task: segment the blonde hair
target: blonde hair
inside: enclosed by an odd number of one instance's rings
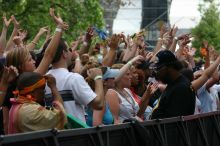
[[[7,53],[6,58],[6,65],[8,66],[12,65],[18,69],[19,73],[23,72],[21,70],[21,68],[22,66],[27,59],[30,54],[28,49],[24,48],[17,47]]]

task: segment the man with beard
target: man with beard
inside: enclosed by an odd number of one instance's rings
[[[182,116],[190,115],[194,113],[195,105],[195,95],[193,90],[192,90],[190,81],[187,79],[179,72],[182,67],[181,63],[180,63],[172,52],[168,50],[164,50],[162,51],[161,51],[156,54],[156,58],[153,66],[155,74],[155,78],[165,84],[167,84],[167,86],[164,91],[160,97],[158,102],[156,106],[154,107],[151,119],[167,118],[171,117]]]

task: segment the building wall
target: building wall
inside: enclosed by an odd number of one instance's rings
[[[154,46],[159,36],[159,30],[162,24],[165,23],[168,25],[169,25],[169,9],[171,1],[165,0],[142,0],[142,19],[141,28],[146,30],[146,40],[150,45]]]
[[[113,22],[116,17],[118,11],[120,6],[120,0],[100,0],[100,2],[103,8],[104,14],[104,19],[106,27],[106,29],[110,32],[108,33],[112,34]]]

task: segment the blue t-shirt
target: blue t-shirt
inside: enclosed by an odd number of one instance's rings
[[[103,122],[101,122],[105,125],[113,124],[113,117],[111,112],[110,111],[109,106],[110,105],[106,104],[105,112],[103,118]],[[86,121],[87,125],[91,126],[92,128],[93,124],[93,110],[90,108],[89,107],[86,111],[88,115],[87,116]]]
[[[212,112],[213,110],[213,98],[209,92],[208,92],[206,88],[206,84],[204,85],[199,89],[198,89],[197,93],[199,101],[200,99],[201,105],[201,113],[203,113]]]

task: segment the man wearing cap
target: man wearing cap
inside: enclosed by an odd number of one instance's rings
[[[154,107],[153,112],[151,118],[153,119],[166,118],[180,116],[184,116],[194,114],[195,104],[195,96],[194,92],[191,87],[191,82],[187,79],[179,72],[182,67],[181,63],[180,63],[172,52],[168,50],[164,50],[162,51],[161,51],[156,54],[156,58],[153,66],[155,77],[158,80],[165,84],[167,84],[167,86],[162,94],[159,99],[158,104]]]

